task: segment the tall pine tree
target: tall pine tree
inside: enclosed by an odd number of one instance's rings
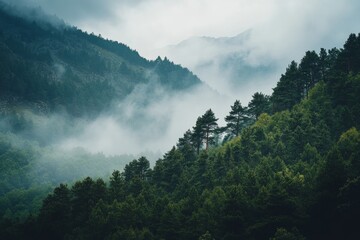
[[[217,119],[211,109],[210,109],[205,112],[205,114],[201,117],[202,119],[202,130],[204,134],[205,145],[206,145],[205,149],[208,150],[209,145],[213,143],[214,143],[214,139],[216,132],[218,128]]]
[[[305,55],[302,59],[300,64],[299,65],[299,71],[301,76],[303,92],[304,96],[302,97],[307,97],[309,91],[315,84],[321,80],[321,68],[319,65],[319,61],[320,61],[319,57],[315,51],[307,51]]]
[[[252,100],[249,102],[248,106],[248,110],[249,114],[257,120],[260,114],[265,113],[269,113],[270,111],[270,103],[269,96],[265,95],[262,93],[257,92],[252,96]]]
[[[226,127],[227,131],[231,133],[232,135],[237,136],[239,135],[242,128],[248,124],[250,119],[247,114],[247,109],[241,105],[240,101],[236,99],[233,106],[231,106],[231,110],[228,116],[225,117],[225,120],[227,123]]]
[[[301,75],[299,71],[298,64],[294,61],[292,61],[286,70],[285,74],[282,74],[277,86],[273,89],[273,93],[271,97],[272,107],[272,111],[275,112],[286,110],[292,108],[296,104],[300,102],[304,94],[304,90],[303,83],[301,80]]]
[[[202,126],[202,117],[198,117],[198,118],[192,132],[191,138],[191,142],[196,150],[197,154],[199,154],[201,148],[203,143],[204,134]]]

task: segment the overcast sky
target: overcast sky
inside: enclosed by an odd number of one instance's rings
[[[284,54],[289,55],[294,59],[302,56],[305,50],[336,47],[341,47],[350,32],[360,32],[360,0],[338,0],[334,1],[324,0],[100,0],[4,0],[8,3],[35,6],[40,6],[45,12],[56,15],[70,24],[105,37],[123,42],[135,49],[148,58],[154,58],[156,53],[155,49],[179,42],[193,36],[209,36],[216,37],[236,35],[248,29],[254,29],[253,45],[257,48],[259,56],[267,54],[282,58]]]

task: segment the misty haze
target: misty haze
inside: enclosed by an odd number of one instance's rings
[[[0,239],[273,239],[355,239],[360,234],[356,224],[360,211],[360,33],[360,2],[347,0],[330,4],[326,1],[236,0],[165,1],[93,0],[0,0]]]

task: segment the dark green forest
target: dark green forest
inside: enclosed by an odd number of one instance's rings
[[[51,24],[49,20],[36,10],[32,10],[32,14],[40,14],[40,18],[28,18],[0,1],[0,219],[17,219],[21,222],[31,214],[37,214],[43,200],[60,182],[74,183],[77,179],[89,176],[96,177],[108,177],[114,169],[123,169],[126,163],[136,157],[132,155],[108,156],[101,154],[91,154],[82,149],[74,149],[70,151],[61,151],[51,145],[81,128],[78,123],[85,124],[99,116],[112,110],[113,105],[124,99],[139,85],[152,83],[153,86],[160,86],[170,93],[185,91],[191,87],[201,84],[200,80],[187,69],[175,64],[167,59],[147,60],[124,44],[101,37],[64,24]]]
[[[33,125],[40,125],[54,114],[66,116],[63,125],[68,127],[66,131],[72,131],[73,119],[91,119],[109,110],[114,101],[121,101],[139,85],[155,82],[170,92],[185,91],[202,82],[188,70],[166,59],[146,60],[126,45],[65,25],[56,26],[43,21],[32,21],[10,13],[5,5],[0,2],[0,239],[190,239],[198,240],[225,239],[263,239],[280,240],[303,239],[358,239],[360,235],[359,221],[360,211],[360,34],[351,34],[341,49],[321,49],[317,51],[307,51],[299,62],[292,61],[280,77],[270,96],[256,91],[247,106],[236,100],[232,106],[224,106],[228,111],[224,126],[220,126],[215,112],[209,109],[198,117],[192,128],[185,132],[168,152],[151,167],[148,158],[128,155],[110,157],[100,154],[91,154],[81,149],[75,149],[70,152],[62,152],[49,146],[52,136],[41,136]],[[55,124],[55,135],[62,134],[63,128]]]
[[[93,117],[107,110],[114,100],[124,99],[137,85],[152,82],[156,82],[169,91],[180,91],[201,83],[199,79],[187,69],[175,64],[167,59],[158,58],[152,61],[147,60],[139,55],[138,52],[121,43],[103,38],[92,33],[86,33],[79,29],[66,25],[54,26],[44,21],[31,21],[11,13],[11,8],[0,2],[0,102],[5,102],[14,105],[27,106],[39,113],[65,112],[74,117]],[[4,111],[0,111],[3,116]]]
[[[109,179],[95,179],[88,177],[71,184],[65,182],[56,187],[43,201],[39,211],[22,220],[2,217],[0,239],[218,239],[357,239],[359,235],[360,196],[360,35],[351,34],[341,49],[335,49],[306,52],[300,63],[292,62],[281,76],[271,96],[256,92],[247,107],[236,100],[233,106],[223,106],[229,108],[229,114],[225,117],[226,126],[218,126],[216,114],[210,109],[198,118],[193,128],[188,130],[168,152],[151,169],[146,156],[136,159],[127,164],[123,170],[114,171]]]

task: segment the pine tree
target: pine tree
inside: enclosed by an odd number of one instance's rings
[[[292,61],[286,70],[286,73],[281,76],[279,81],[274,89],[273,93],[271,97],[272,109],[273,112],[283,111],[289,109],[296,104],[300,102],[304,94],[304,90],[303,83],[301,80],[301,75],[299,71],[298,64],[294,61]]]
[[[216,132],[216,131],[218,128],[217,119],[211,109],[208,109],[202,117],[201,116],[202,120],[201,122],[202,124],[202,131],[203,131],[206,148],[204,149],[208,150],[209,145],[213,143],[214,143],[214,139]]]
[[[177,145],[177,148],[181,150],[185,148],[190,145],[191,147],[191,136],[192,134],[190,130],[191,129],[187,130],[184,134],[182,138],[179,138]]]
[[[178,139],[177,147],[180,151],[184,157],[185,165],[189,165],[191,162],[195,161],[196,157],[195,149],[192,143],[192,133],[190,129],[185,132],[183,137]]]
[[[193,145],[196,150],[197,154],[199,154],[201,148],[203,143],[204,134],[202,126],[202,121],[204,120],[200,117],[197,118],[196,124],[193,128],[192,134],[191,137],[191,141]]]
[[[324,48],[321,48],[319,54],[319,68],[321,80],[326,81],[328,77],[328,73],[330,66],[329,62],[329,58],[330,58],[327,52]]]
[[[320,61],[319,57],[315,51],[307,51],[305,55],[302,59],[300,64],[299,65],[299,70],[301,75],[303,88],[304,92],[304,96],[308,97],[307,96],[309,91],[316,83],[320,81],[321,77],[321,69],[319,65],[319,61]]]
[[[248,105],[248,112],[257,120],[261,113],[269,113],[270,111],[270,105],[269,96],[265,95],[262,93],[256,92],[252,97],[252,99]]]
[[[232,135],[237,136],[239,135],[242,128],[247,125],[250,119],[247,114],[247,109],[241,105],[240,101],[236,99],[233,106],[231,106],[231,110],[228,116],[225,117],[225,121],[227,122],[226,128]]]

